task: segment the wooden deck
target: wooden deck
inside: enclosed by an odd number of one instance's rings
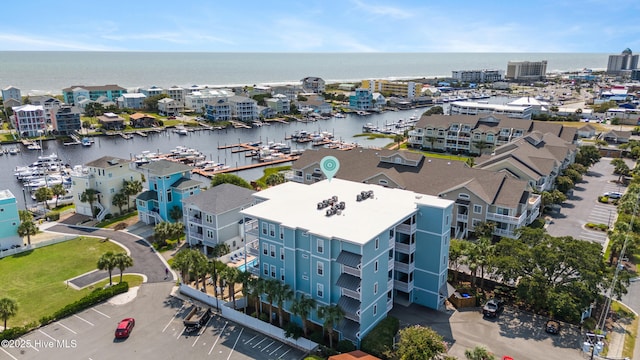
[[[257,163],[253,163],[251,164],[212,171],[205,171],[201,169],[193,169],[192,173],[198,174],[210,178],[218,174],[235,172],[245,170],[268,166],[297,160],[301,156],[287,156],[289,157]]]

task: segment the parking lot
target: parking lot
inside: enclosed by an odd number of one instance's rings
[[[26,335],[14,343],[0,348],[0,359],[120,359],[127,358],[162,359],[205,358],[234,360],[257,359],[284,359],[288,360],[301,359],[304,353],[285,344],[237,324],[227,321],[214,313],[208,323],[197,332],[187,333],[182,321],[192,304],[168,295],[171,289],[171,284],[147,284],[140,288],[137,298],[127,304],[118,305],[103,303],[72,316],[45,326]],[[127,317],[135,317],[136,324],[129,338],[120,340],[114,339],[114,331],[119,321]]]

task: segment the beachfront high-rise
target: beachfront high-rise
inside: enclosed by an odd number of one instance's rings
[[[547,60],[541,61],[509,61],[507,66],[507,70],[505,78],[515,80],[543,80],[546,76]]]
[[[262,279],[274,279],[290,286],[298,299],[303,296],[315,299],[318,306],[337,305],[344,311],[344,318],[336,327],[341,339],[347,339],[359,345],[362,338],[397,304],[405,306],[414,303],[435,309],[442,308],[446,297],[448,258],[453,201],[409,191],[333,178],[308,185],[291,182],[285,183],[254,194],[258,204],[241,211],[245,216],[247,252],[257,257],[258,263],[252,268]],[[311,322],[320,325],[324,322],[317,314],[317,307],[308,318]],[[291,320],[300,324],[302,319],[290,314]],[[288,301],[284,306],[289,313],[292,301]]]
[[[626,73],[631,73],[631,71],[638,68],[639,61],[640,55],[633,55],[632,51],[628,47],[619,55],[610,55],[608,59],[607,72],[609,74],[618,75]]]

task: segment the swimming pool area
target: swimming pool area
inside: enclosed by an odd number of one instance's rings
[[[237,267],[240,271],[244,271],[243,272],[247,270],[246,268],[247,266],[252,267],[256,267],[258,263],[258,259],[257,258],[253,258],[245,264],[244,262]]]

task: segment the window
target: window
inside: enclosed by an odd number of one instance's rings
[[[317,239],[317,251],[318,253],[323,254],[324,252],[324,240],[322,239]]]
[[[268,255],[268,244],[264,243],[263,244],[263,255]]]
[[[377,259],[374,263],[374,272],[377,272],[378,270],[378,261]]]
[[[284,248],[280,248],[280,260],[284,260],[285,254]]]
[[[489,142],[493,143],[494,141],[494,135],[492,134],[487,134],[486,137],[486,141]]]
[[[275,225],[273,224],[269,224],[269,236],[274,237],[275,237]]]
[[[267,223],[264,223],[264,221],[261,225],[262,230],[262,234],[265,235],[267,234]]]
[[[475,214],[481,214],[482,212],[482,206],[480,205],[475,205],[474,203],[473,210]]]
[[[302,235],[303,237],[307,237],[308,236],[308,232],[303,232]]]
[[[373,309],[373,315],[376,316],[377,314],[377,304],[374,304]]]
[[[474,227],[477,226],[480,222],[481,224],[481,220],[479,219],[478,219],[473,218],[472,221],[472,227],[476,228]]]
[[[323,296],[324,288],[323,284],[317,284],[317,297],[318,297],[322,298]]]
[[[460,193],[459,195],[458,193],[458,198],[463,199],[468,199],[471,197],[468,194],[464,193]]]
[[[379,238],[376,238],[375,241],[375,250],[378,250],[379,248]]]
[[[270,256],[274,258],[276,257],[276,250],[275,245],[270,245]]]
[[[317,263],[317,273],[319,276],[323,276],[324,270],[324,263],[319,261]]]
[[[374,285],[374,295],[377,295],[378,291],[378,282],[375,282]]]
[[[284,282],[285,280],[285,270],[286,269],[282,268],[280,270],[280,280]]]
[[[271,277],[274,278],[276,277],[276,267],[273,265],[272,264],[270,268],[271,270]]]
[[[383,179],[380,179],[379,182],[379,184],[383,186],[387,186],[388,185],[388,181]]]
[[[306,179],[307,181],[311,181],[311,178],[312,180],[311,174],[306,174]]]
[[[303,275],[302,278],[303,280],[308,281],[309,279],[310,278],[306,275]]]
[[[172,193],[171,189],[169,189],[166,191],[167,201],[168,202],[172,202]]]
[[[206,222],[211,223],[212,221],[212,215],[208,215],[208,213],[205,218]]]
[[[266,276],[268,276],[269,269],[269,265],[265,263],[263,266],[263,274]]]
[[[284,229],[281,225],[279,228],[279,237],[282,241],[284,238]]]
[[[214,238],[213,231],[209,230],[207,230],[207,238],[212,239]]]

